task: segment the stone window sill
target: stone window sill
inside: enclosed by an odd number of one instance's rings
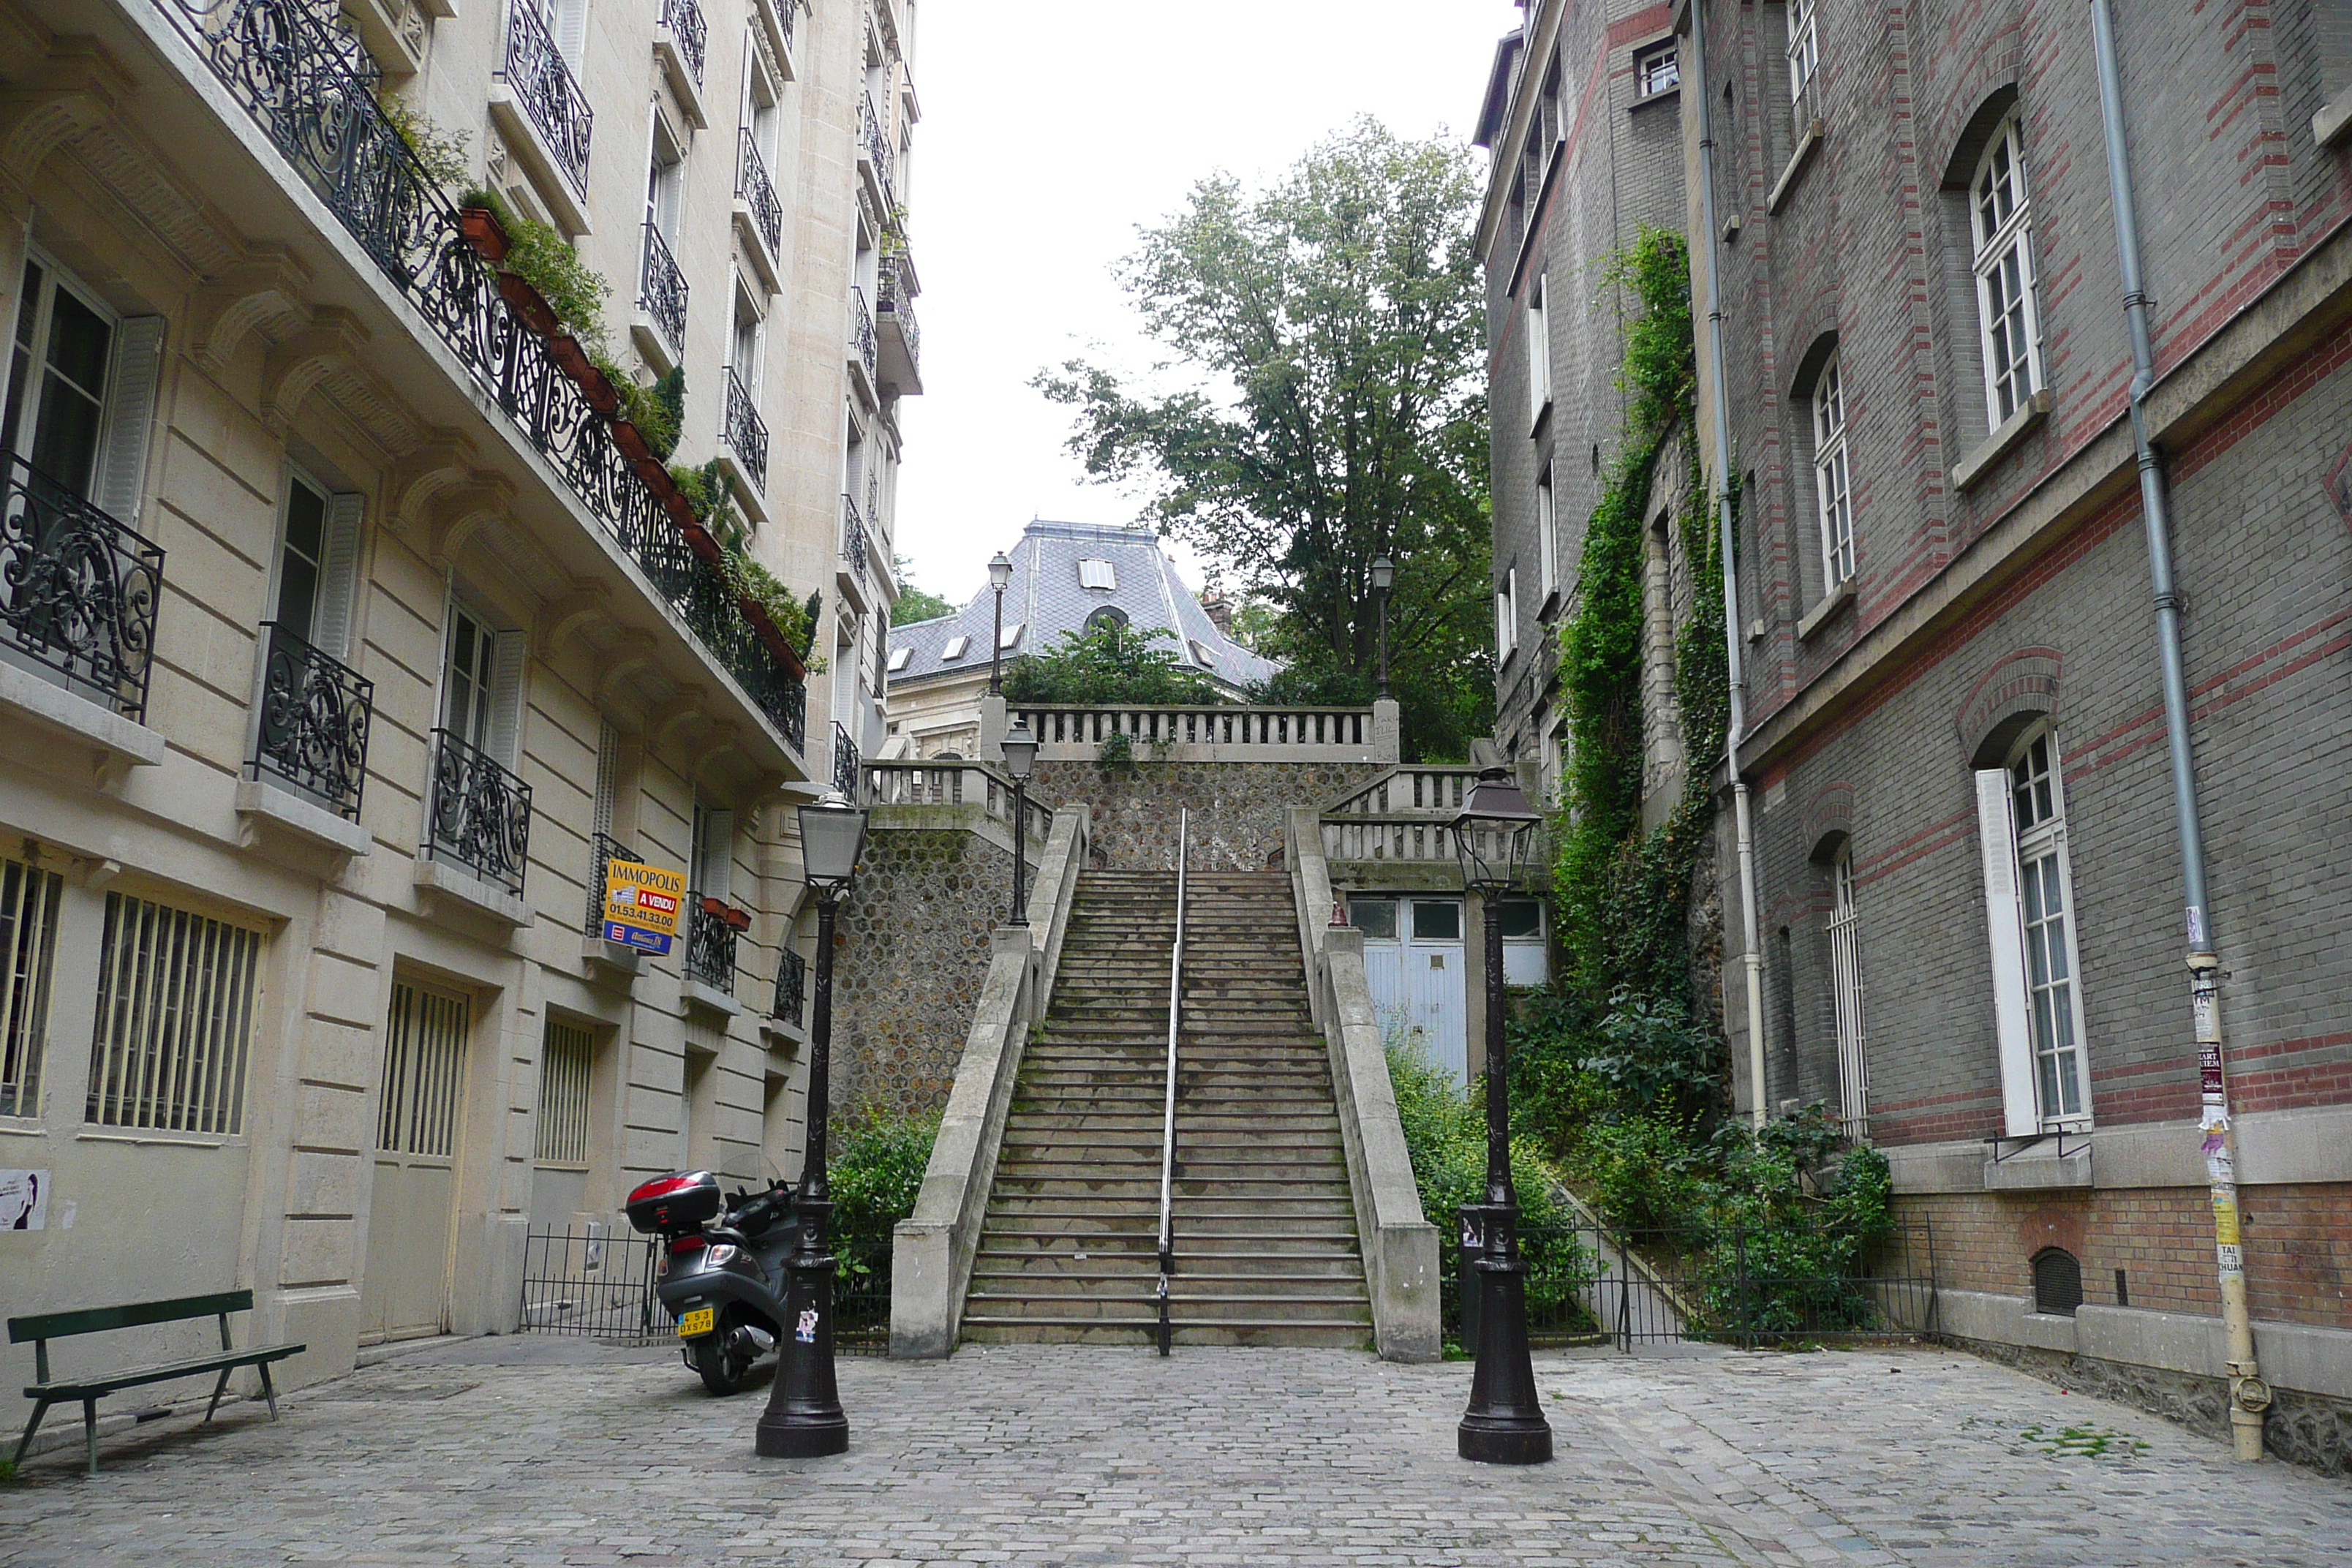
[[[2325,104],[2314,117],[2311,125],[2315,143],[2322,148],[2333,145],[2352,131],[2352,89],[2347,89]]]
[[[583,935],[582,942],[583,960],[593,971],[600,970],[625,979],[635,978],[642,970],[642,953],[625,944],[607,941],[598,936]]]
[[[1768,212],[1776,215],[1780,212],[1798,180],[1819,149],[1824,135],[1824,121],[1817,117],[1809,120],[1801,137],[1768,199]]]
[[[2081,1142],[2062,1154],[2030,1149],[1998,1161],[1988,1158],[1983,1166],[1983,1185],[1990,1191],[2022,1191],[2090,1188],[2093,1184],[2093,1150],[2087,1142]]]
[[[800,1025],[793,1021],[771,1016],[761,1019],[759,1028],[772,1049],[781,1049],[798,1046],[806,1040],[806,1032]]]
[[[530,923],[531,909],[523,899],[454,866],[422,857],[415,864],[412,879],[415,887],[453,905],[487,916],[504,924],[520,927]]]
[[[744,1010],[742,1004],[730,994],[702,982],[688,978],[682,981],[682,999],[687,1005],[700,1008],[730,1018],[740,1015]]]
[[[1991,468],[2047,417],[2053,404],[2047,388],[2037,390],[2018,411],[1956,465],[1951,474],[1956,489],[1965,493],[1981,480]]]
[[[1664,102],[1677,100],[1680,94],[1679,85],[1666,88],[1637,98],[1630,106],[1631,110],[1636,111]]]
[[[1853,602],[1855,596],[1853,577],[1843,580],[1817,605],[1801,619],[1797,630],[1799,641],[1809,641],[1842,609]]]
[[[159,765],[167,748],[163,735],[15,664],[0,660],[0,713],[56,737],[75,742],[97,753],[100,771],[118,777],[132,767]]]
[[[254,841],[263,826],[346,857],[363,857],[371,851],[373,837],[362,825],[328,810],[289,790],[259,779],[247,778],[239,782],[234,805],[243,823],[247,843]]]

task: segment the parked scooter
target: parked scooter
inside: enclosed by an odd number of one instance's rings
[[[786,1311],[787,1277],[782,1262],[793,1247],[796,1221],[793,1189],[782,1180],[758,1194],[740,1190],[727,1200],[714,1173],[699,1171],[673,1173],[642,1184],[630,1194],[624,1206],[635,1229],[659,1237],[656,1296],[675,1320],[685,1359],[716,1396],[741,1390],[753,1364],[776,1343]]]

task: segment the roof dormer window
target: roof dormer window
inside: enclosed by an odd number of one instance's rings
[[[1081,588],[1103,591],[1116,591],[1117,585],[1113,563],[1109,561],[1097,558],[1084,558],[1076,563]]]
[[[963,657],[971,642],[970,636],[960,635],[949,640],[940,655],[942,661],[957,660]]]
[[[1204,668],[1213,668],[1216,662],[1214,655],[1203,643],[1197,639],[1190,639],[1190,647],[1194,661]]]
[[[1000,651],[1012,648],[1018,645],[1025,626],[1024,622],[1015,622],[1003,628],[998,645]]]
[[[891,650],[887,667],[887,672],[896,673],[904,670],[910,661],[912,649],[905,646]]]

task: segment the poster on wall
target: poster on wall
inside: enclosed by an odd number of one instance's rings
[[[42,1230],[46,1228],[51,1178],[49,1170],[0,1169],[0,1230]]]

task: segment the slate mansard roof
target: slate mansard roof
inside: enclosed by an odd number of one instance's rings
[[[1004,597],[1005,659],[1050,651],[1108,606],[1124,615],[1131,628],[1160,628],[1174,635],[1173,649],[1189,665],[1234,692],[1276,673],[1282,667],[1250,651],[1218,629],[1147,529],[1032,521],[1009,553],[1013,574]],[[986,670],[993,617],[993,592],[985,588],[957,614],[892,629],[888,679],[892,687]],[[1087,586],[1081,581],[1080,563],[1108,563],[1111,587]],[[1099,583],[1104,573],[1090,563],[1087,577]]]

